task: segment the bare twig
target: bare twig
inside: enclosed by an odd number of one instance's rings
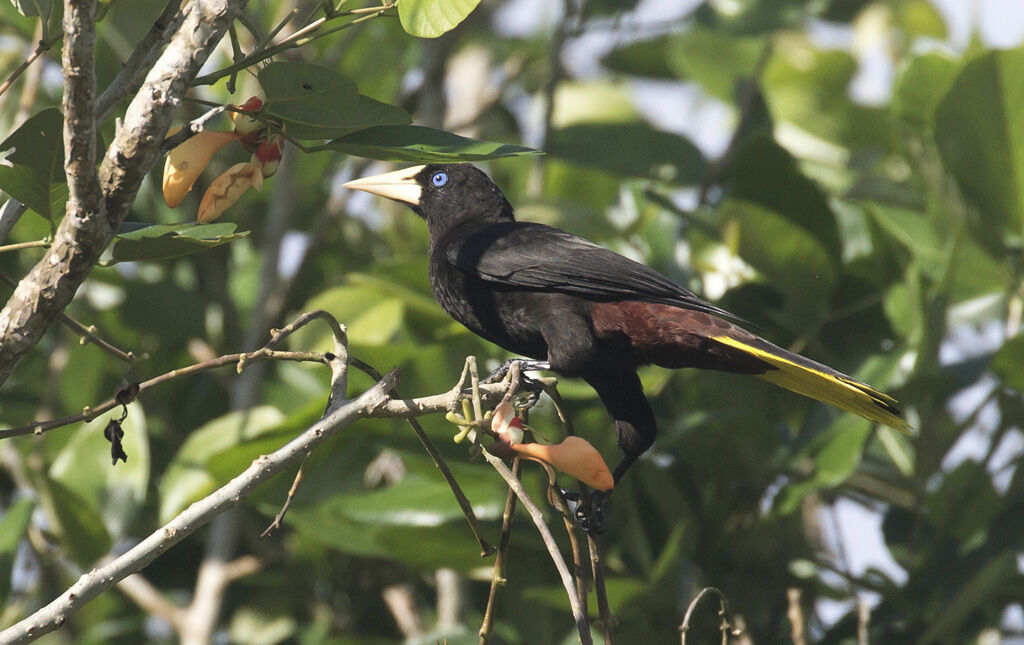
[[[385,588],[382,592],[382,597],[398,627],[407,641],[416,640],[425,634],[424,624],[416,603],[411,585],[405,584],[396,584]]]
[[[402,413],[410,409],[418,410],[421,415],[428,411],[437,412],[449,409],[462,395],[462,380],[448,394],[428,398],[437,401],[438,407],[415,402],[418,400],[398,400],[390,399],[382,410],[390,412],[385,416],[404,416],[436,466],[440,471],[448,484],[466,519],[474,536],[481,548],[480,557],[486,557],[494,553],[495,549],[483,536],[479,528],[479,523],[471,504],[465,495],[443,457],[433,444],[419,422],[411,415],[406,416]],[[379,380],[379,372],[369,365],[353,357],[351,365]],[[391,402],[400,404],[397,408],[390,406]]]
[[[168,0],[167,4],[150,29],[139,41],[129,57],[113,80],[102,93],[96,103],[97,121],[101,123],[107,119],[120,101],[137,91],[142,81],[142,77],[153,65],[157,57],[181,24],[185,15],[180,11],[182,0]]]
[[[259,536],[260,539],[264,539],[276,530],[280,529],[283,520],[293,501],[304,476],[306,468],[312,454],[307,452],[297,471],[284,503],[272,522]]]
[[[42,55],[53,47],[64,35],[62,32],[57,32],[45,40],[40,41],[34,51],[29,54],[23,63],[13,70],[6,80],[0,86],[0,96],[2,96],[17,79]]]
[[[606,645],[613,645],[613,632],[614,622],[609,605],[604,579],[603,567],[600,554],[600,547],[597,539],[593,534],[587,533],[590,558],[599,612],[599,617]]]
[[[568,596],[572,613],[576,623],[579,638],[582,645],[592,645],[590,630],[576,591],[573,577],[569,570],[547,525],[539,508],[534,503],[521,483],[513,474],[501,459],[491,454],[485,449],[483,454],[487,461],[494,467],[515,493],[530,515],[555,565]]]
[[[0,243],[4,240],[8,234],[27,209],[26,205],[13,198],[9,198],[0,209]]]
[[[166,598],[156,587],[140,574],[136,573],[125,577],[117,583],[118,589],[147,613],[165,619],[176,631],[180,631],[183,609]]]
[[[690,625],[690,621],[694,611],[700,602],[705,596],[713,594],[717,596],[719,600],[719,607],[718,614],[721,620],[719,630],[721,633],[721,644],[726,645],[730,634],[737,635],[739,631],[733,629],[728,619],[728,612],[727,599],[723,593],[718,589],[714,587],[704,587],[689,604],[685,613],[684,618],[679,628],[681,633],[681,645],[686,645],[686,638]]]
[[[382,15],[395,6],[395,1],[385,3],[378,7],[368,8],[368,11],[355,10],[344,12],[340,12],[316,20],[299,29],[277,44],[255,51],[242,59],[214,72],[199,77],[194,80],[193,85],[209,85],[224,77],[234,74],[243,69],[250,67],[284,51],[304,45],[311,41],[351,27]],[[361,17],[339,26],[319,32],[321,28],[330,20],[337,17],[349,16],[363,13]]]
[[[290,352],[262,349],[254,352],[225,355],[162,374],[139,384],[140,393],[163,383],[186,375],[230,365],[235,365],[254,360],[279,360],[328,363],[328,359],[323,354],[312,352]],[[100,415],[120,405],[116,400],[111,399],[94,407],[88,407],[81,413],[51,420],[14,428],[0,430],[0,439],[34,433],[38,434],[73,423],[84,421],[90,421]]]
[[[216,116],[227,110],[228,105],[220,105],[210,110],[189,122],[186,126],[164,139],[160,146],[160,150],[161,154],[165,154],[177,147],[196,134],[200,132],[205,128],[206,124]]]
[[[801,604],[801,589],[794,587],[787,589],[787,597],[788,605],[787,616],[791,624],[791,636],[793,645],[806,645],[805,630],[805,626]]]
[[[380,405],[397,380],[393,371],[362,395],[333,411],[284,446],[270,454],[259,457],[242,473],[212,494],[194,504],[118,558],[80,577],[78,581],[53,601],[15,625],[0,633],[0,645],[26,643],[58,627],[71,615],[92,599],[127,576],[141,570],[157,557],[218,515],[239,504],[258,486],[292,465],[304,455]]]
[[[509,487],[502,516],[502,526],[496,555],[493,567],[490,587],[487,604],[481,626],[478,632],[480,639],[480,645],[486,645],[493,630],[497,600],[500,589],[506,585],[507,581],[505,576],[507,551],[510,540],[512,522],[514,518],[517,498],[515,492]],[[512,462],[512,473],[518,480],[521,470],[521,461],[517,456]]]
[[[867,601],[862,598],[858,598],[857,605],[857,645],[869,645],[870,641],[869,632],[869,627],[871,612],[871,608]]]
[[[17,243],[0,246],[0,253],[11,252],[31,248],[44,248],[49,247],[50,241],[45,239],[43,240],[38,240],[27,242]]]
[[[58,319],[73,331],[81,336],[81,343],[91,342],[126,363],[133,363],[137,357],[133,352],[120,349],[97,335],[95,325],[86,326],[80,322],[64,313],[59,313]],[[18,282],[0,270],[0,280],[12,287],[16,287]]]

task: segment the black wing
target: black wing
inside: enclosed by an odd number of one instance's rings
[[[489,225],[456,236],[445,249],[448,260],[462,271],[508,287],[561,293],[597,300],[636,300],[660,303],[737,319],[738,317],[709,303],[650,268],[567,232],[542,224],[522,222],[507,222]]]

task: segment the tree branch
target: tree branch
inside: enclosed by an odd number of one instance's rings
[[[120,557],[80,577],[78,581],[53,601],[30,616],[0,633],[0,645],[26,643],[59,627],[65,620],[92,599],[129,575],[142,569],[160,555],[218,515],[239,504],[256,487],[297,462],[302,456],[359,419],[365,417],[382,403],[397,380],[396,372],[392,372],[356,399],[333,411],[277,451],[257,459],[243,472],[212,494],[195,503]]]
[[[95,74],[95,0],[65,0],[63,23],[65,38],[62,53],[64,88],[62,104],[65,159],[64,165],[69,191],[66,218],[86,221],[103,217],[103,205],[96,168]]]
[[[151,68],[156,58],[181,24],[185,14],[180,11],[182,0],[169,0],[167,4],[150,29],[139,41],[133,51],[116,76],[99,97],[96,104],[97,121],[101,123],[107,119],[120,101],[138,89],[142,81],[141,74]]]
[[[127,215],[143,179],[158,159],[159,145],[167,131],[173,111],[189,88],[189,84],[224,34],[233,17],[245,5],[245,0],[194,0],[185,7],[182,24],[147,76],[140,90],[130,105],[100,167],[99,182],[104,198],[103,207],[86,217],[71,216],[76,199],[69,200],[69,215],[63,219],[50,249],[18,286],[0,314],[0,385],[6,380],[22,357],[36,344],[52,321],[70,301]],[[66,0],[73,15],[65,20],[91,23],[79,9],[79,0]],[[82,49],[67,41],[64,49],[76,51]],[[79,184],[81,177],[74,177],[71,183]],[[83,79],[73,78],[68,81],[78,83]]]

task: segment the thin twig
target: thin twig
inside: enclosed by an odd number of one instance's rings
[[[487,557],[495,552],[495,547],[484,538],[479,528],[479,523],[471,504],[452,473],[444,458],[434,445],[417,419],[409,416],[407,421],[436,466],[444,477],[469,524],[471,530],[481,549],[480,557]],[[353,357],[350,362],[352,366],[379,380],[379,372],[369,365],[360,360]],[[460,396],[461,382],[448,395],[455,393],[455,400]],[[392,390],[393,395],[398,396],[397,392]]]
[[[317,33],[328,21],[336,17],[355,15],[351,12],[344,12],[316,20],[295,32],[280,42],[264,49],[255,51],[241,60],[216,71],[196,78],[191,85],[196,86],[213,84],[219,79],[261,62],[284,51],[304,45],[311,41],[351,27],[384,14],[388,10],[394,7],[395,2],[390,2],[375,8],[370,12],[343,25],[326,30],[322,33]],[[309,40],[302,40],[308,36]]]
[[[28,208],[26,205],[13,198],[9,198],[0,209],[0,243],[4,241],[10,231]]]
[[[216,116],[228,109],[228,105],[219,105],[189,122],[187,125],[171,135],[166,137],[160,146],[161,154],[165,154],[177,147],[193,136],[204,130],[206,124]]]
[[[738,635],[737,631],[733,629],[728,619],[728,602],[726,596],[718,589],[714,587],[704,587],[689,604],[685,613],[684,618],[679,628],[681,633],[681,645],[686,645],[686,638],[690,625],[690,621],[695,609],[703,598],[709,594],[713,594],[717,596],[719,600],[719,608],[718,613],[720,617],[721,621],[719,629],[721,633],[721,641],[722,645],[726,645],[730,634],[734,635]]]
[[[111,343],[98,336],[94,325],[87,326],[62,312],[56,318],[80,336],[81,343],[90,342],[119,359],[131,365],[138,357],[134,352],[122,350]],[[18,282],[0,270],[0,280],[12,287],[16,287]]]
[[[139,41],[113,80],[96,100],[97,121],[101,123],[107,119],[121,100],[137,91],[142,82],[142,76],[152,67],[160,53],[185,18],[181,9],[182,0],[169,0],[162,12],[156,19],[150,29]]]
[[[181,368],[170,371],[138,384],[140,393],[174,379],[203,371],[256,360],[279,360],[303,362],[318,362],[328,365],[329,361],[323,353],[276,351],[262,349],[254,352],[229,354]],[[67,425],[83,421],[89,421],[121,404],[111,399],[94,407],[87,407],[80,413],[60,418],[13,428],[0,430],[0,439],[29,434],[40,434]]]
[[[320,420],[284,446],[270,454],[259,457],[244,471],[215,492],[190,506],[176,517],[118,558],[83,575],[56,599],[13,626],[0,633],[0,645],[27,643],[57,628],[85,604],[130,574],[140,571],[160,555],[220,514],[239,504],[256,488],[294,463],[305,454],[331,438],[360,418],[364,418],[383,401],[396,380],[396,372],[390,372],[386,378],[355,399]]]
[[[592,572],[599,612],[599,617],[606,645],[613,645],[613,632],[614,622],[608,601],[600,552],[600,548],[597,538],[588,531],[587,535]]]
[[[567,594],[574,619],[577,627],[579,639],[582,645],[592,645],[593,642],[588,624],[577,594],[573,577],[569,570],[547,525],[540,510],[532,500],[521,483],[513,474],[501,459],[484,449],[482,453],[486,459],[505,480],[529,513],[555,565]]]
[[[303,480],[304,474],[312,453],[306,453],[297,471],[292,484],[287,494],[286,500],[270,525],[259,535],[259,539],[264,539],[272,533],[280,528],[285,515],[289,509]]]
[[[857,645],[869,645],[870,641],[869,623],[870,623],[871,608],[867,601],[863,598],[858,598],[857,603]]]
[[[791,636],[793,645],[806,645],[805,630],[805,626],[801,604],[801,589],[794,587],[787,589],[787,598],[788,604],[787,617],[791,624]]]
[[[128,576],[118,582],[117,586],[120,591],[148,614],[162,618],[168,622],[176,631],[180,631],[180,627],[184,611],[181,607],[166,598],[156,587],[140,574],[136,573]]]
[[[48,51],[64,36],[63,32],[58,31],[45,40],[40,41],[37,45],[36,49],[14,70],[0,86],[0,96],[2,96],[21,75],[43,54]]]
[[[480,639],[480,645],[486,645],[490,638],[493,628],[499,590],[507,584],[506,573],[506,562],[508,546],[510,541],[512,523],[514,518],[517,499],[515,492],[509,487],[502,516],[502,526],[492,573],[491,581],[487,604],[481,626],[478,632]],[[517,456],[512,462],[512,473],[518,479],[521,472],[521,461]]]
[[[0,253],[10,252],[20,250],[31,248],[45,248],[50,246],[51,242],[46,239],[42,240],[38,240],[27,242],[17,243],[0,246]]]

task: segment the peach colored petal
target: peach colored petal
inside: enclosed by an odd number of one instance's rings
[[[214,180],[203,196],[198,212],[197,218],[199,222],[206,222],[213,221],[238,200],[241,195],[251,187],[261,189],[263,177],[258,165],[249,162],[245,162],[234,165]]]
[[[606,463],[598,451],[585,439],[575,436],[570,436],[557,445],[529,444],[513,444],[511,450],[521,457],[528,458],[547,463],[560,472],[570,475],[594,489],[602,491],[610,491],[614,486],[614,479]]]
[[[225,145],[237,139],[238,135],[232,132],[202,131],[175,148],[167,156],[163,176],[163,193],[166,204],[173,208],[179,205],[198,177],[206,167],[214,154]]]

